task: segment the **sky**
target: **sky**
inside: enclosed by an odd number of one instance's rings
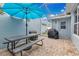
[[[50,3],[52,4],[47,4],[48,10],[49,11],[45,10],[46,13],[50,13],[54,15],[56,15],[64,13],[66,9],[66,4],[64,3]],[[46,8],[44,6],[41,8]]]

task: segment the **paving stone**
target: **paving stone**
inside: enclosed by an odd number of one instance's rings
[[[45,37],[44,41],[43,39],[44,45],[43,46],[39,46],[35,45],[32,47],[33,48],[27,51],[23,51],[23,56],[79,56],[79,52],[75,47],[71,39],[52,39]],[[11,54],[5,49],[0,49],[0,56],[11,56]],[[19,53],[15,55],[20,55],[20,53]]]

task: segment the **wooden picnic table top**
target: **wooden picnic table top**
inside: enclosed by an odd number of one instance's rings
[[[34,36],[39,35],[41,34],[30,34],[26,35],[21,35],[9,37],[7,37],[4,39],[11,42],[20,40],[28,38]]]

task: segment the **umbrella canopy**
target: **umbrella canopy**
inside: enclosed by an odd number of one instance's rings
[[[27,20],[31,19],[35,20],[34,19],[43,17],[44,13],[41,11],[44,11],[35,4],[29,3],[5,3],[2,8],[4,12],[8,13],[11,17],[12,16],[23,19],[26,19],[26,36],[27,34]]]
[[[66,8],[66,4],[64,3],[5,3],[2,8],[3,10],[12,16],[14,15],[15,16],[23,19],[24,18],[25,18],[25,16],[23,18],[23,16],[24,15],[27,15],[25,14],[28,13],[27,18],[30,19],[38,18],[42,16],[44,13],[44,15],[53,14],[53,15],[62,14],[65,12]],[[24,11],[22,12],[24,13],[19,15],[18,16],[14,14],[19,14],[17,13],[21,11]],[[31,16],[28,14],[30,13],[34,15],[36,15],[36,16]],[[41,16],[37,16],[38,13],[38,15],[39,15]],[[23,15],[21,17],[20,15],[21,15]],[[27,10],[27,12],[25,11]],[[7,10],[6,11],[6,9],[7,9]],[[13,12],[10,12],[11,11]],[[43,12],[42,13],[42,11],[43,11]],[[31,12],[32,12],[33,13],[31,13]]]
[[[35,20],[33,19],[44,17],[44,15],[47,16],[51,14],[54,14],[55,15],[63,13],[65,10],[65,3],[58,3],[60,4],[56,3],[52,4],[42,3],[5,3],[2,8],[3,10],[4,11],[10,15],[18,18],[25,19],[26,19],[26,34],[27,32],[27,20],[31,19]]]
[[[42,12],[41,8],[38,8],[37,5],[33,4],[23,3],[5,3],[2,8],[3,10],[4,11],[10,15],[13,16],[24,19],[30,19],[41,18],[43,16],[43,12]]]

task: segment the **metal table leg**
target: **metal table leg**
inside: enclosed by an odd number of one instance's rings
[[[13,51],[14,46],[13,45],[13,41],[11,44],[11,50]]]
[[[26,45],[28,42],[26,38],[26,40]]]
[[[13,49],[15,49],[15,42],[13,42]]]
[[[9,52],[9,43],[7,43],[7,49]]]
[[[21,52],[21,57],[22,55],[22,50]]]

